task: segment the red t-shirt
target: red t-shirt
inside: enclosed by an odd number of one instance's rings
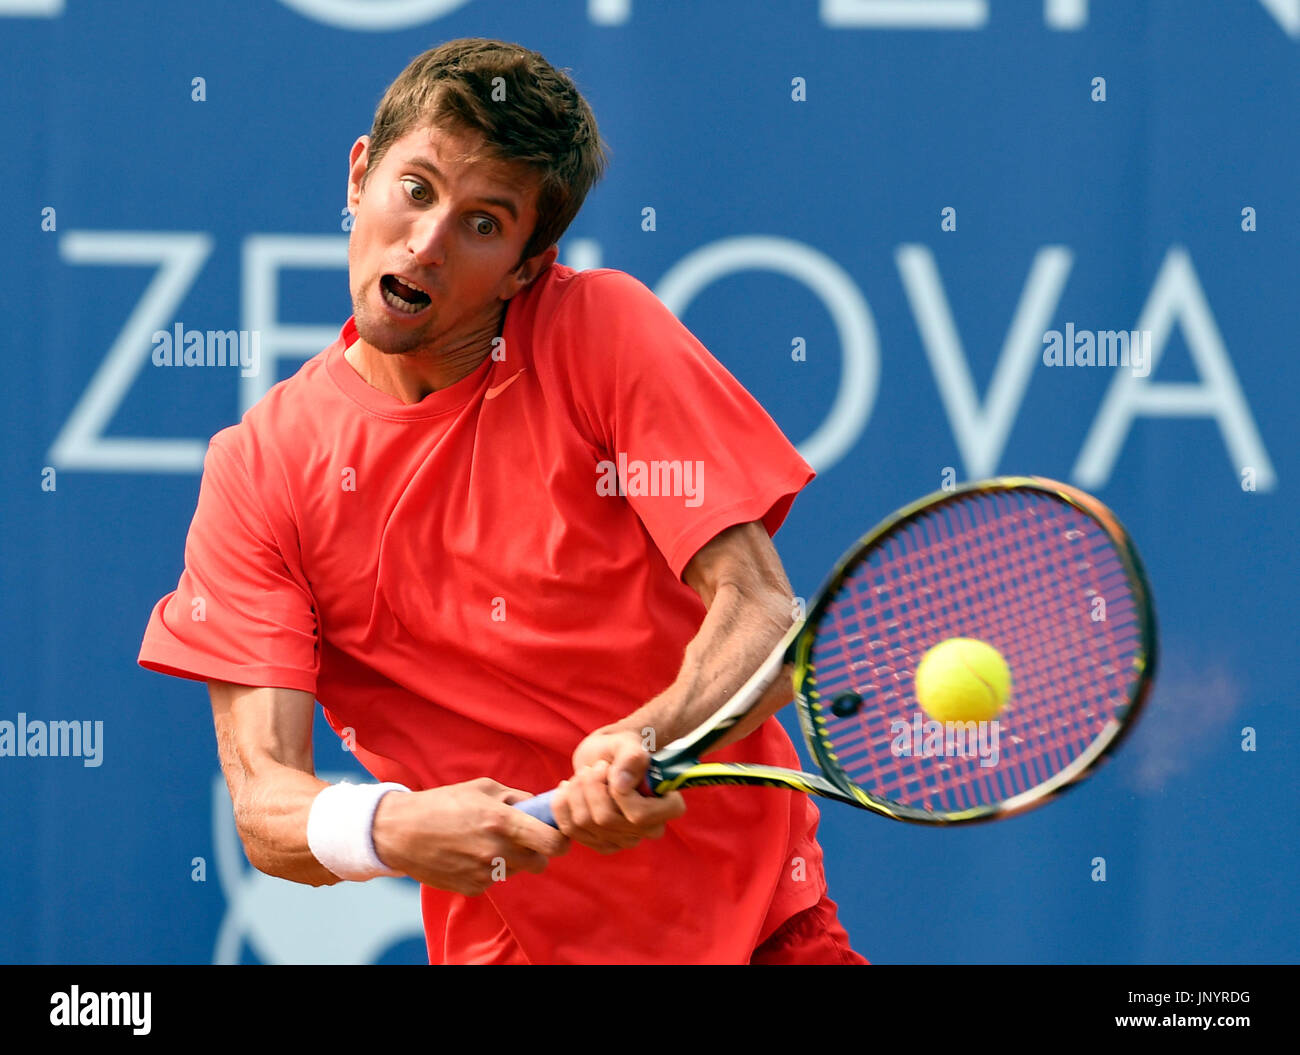
[[[457,383],[410,406],[368,385],[343,356],[357,335],[354,325],[210,443],[180,583],[153,611],[138,661],[146,668],[178,676],[313,691],[334,731],[355,741],[357,757],[376,778],[423,789],[485,776],[538,793],[571,775],[571,753],[587,732],[625,717],[672,682],[706,609],[680,575],[698,549],[727,526],[758,520],[774,533],[812,472],[759,405],[643,284],[622,272],[552,266],[508,303],[499,353]],[[474,899],[423,887],[425,925],[431,962],[740,962],[787,917],[818,902],[825,888],[814,834],[818,813],[806,796],[774,789],[710,788],[690,793],[686,813],[659,839],[607,857],[576,846],[539,876],[519,874]],[[798,766],[790,740],[774,718],[745,740],[712,757]]]

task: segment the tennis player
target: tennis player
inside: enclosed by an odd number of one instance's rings
[[[638,792],[650,754],[702,721],[747,679],[792,622],[792,592],[770,539],[812,472],[757,403],[641,283],[618,270],[575,271],[556,263],[557,243],[606,165],[594,115],[571,81],[533,51],[496,41],[454,40],[415,59],[384,94],[370,133],[351,148],[348,185],[352,314],[335,342],[211,440],[179,585],[154,608],[139,657],[145,668],[208,682],[221,762],[249,860],[266,873],[312,885],[398,874],[418,880],[431,963],[858,963],[828,897],[809,797],[774,789],[730,788],[653,799]],[[313,775],[312,726],[315,704],[377,783],[327,785]],[[717,756],[795,767],[798,758],[778,721],[761,717],[737,729]],[[509,805],[556,785],[557,831]],[[788,683],[768,701],[767,714],[790,698]]]

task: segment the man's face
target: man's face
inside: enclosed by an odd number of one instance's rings
[[[348,201],[355,215],[349,246],[350,285],[357,330],[363,340],[384,353],[401,354],[456,346],[467,340],[478,340],[498,322],[503,305],[555,258],[553,247],[519,265],[521,254],[536,225],[537,179],[523,167],[488,161],[465,162],[464,155],[481,144],[477,137],[424,126],[396,140],[368,175],[368,137],[361,137],[352,149]]]

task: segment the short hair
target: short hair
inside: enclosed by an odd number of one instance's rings
[[[547,249],[560,239],[607,166],[607,148],[600,136],[594,114],[569,76],[551,66],[541,54],[514,44],[480,37],[449,41],[416,57],[390,85],[377,107],[370,136],[367,173],[380,162],[393,142],[423,125],[483,135],[490,160],[524,165],[539,177],[536,226],[522,254],[521,261]]]

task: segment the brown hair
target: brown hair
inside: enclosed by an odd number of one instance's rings
[[[514,44],[480,38],[453,40],[416,57],[388,88],[376,111],[370,137],[367,175],[377,165],[393,142],[425,124],[483,135],[490,160],[524,165],[539,178],[536,224],[520,262],[555,244],[577,214],[589,190],[603,175],[607,162],[607,149],[600,137],[594,115],[570,77],[554,68],[538,53]]]

